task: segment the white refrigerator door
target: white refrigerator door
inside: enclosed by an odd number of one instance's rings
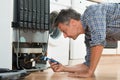
[[[12,47],[11,49],[12,45],[12,30],[11,25],[13,14],[13,0],[1,0],[0,5],[0,12],[1,10],[0,15],[0,29],[1,27],[0,32],[0,40],[1,38],[0,43],[0,68],[7,68],[12,69]]]

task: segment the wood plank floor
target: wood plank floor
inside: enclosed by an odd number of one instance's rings
[[[42,72],[39,71],[35,72],[32,73],[27,76],[26,76],[24,80],[120,80],[120,56],[102,56],[102,57],[95,72],[95,77],[89,78],[74,78],[66,76],[69,74],[65,72],[53,72],[50,68],[46,70],[45,70]],[[70,63],[70,65],[73,65],[81,62],[84,60],[71,60]]]

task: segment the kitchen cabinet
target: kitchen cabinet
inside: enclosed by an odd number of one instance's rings
[[[78,37],[76,40],[70,39],[70,59],[80,59],[84,58],[84,57],[86,54],[86,48],[84,42],[84,34],[82,34],[79,36]]]
[[[118,41],[117,53],[119,56],[120,54],[120,41]]]
[[[104,48],[102,54],[105,55],[110,55],[117,54],[117,49],[116,48],[114,49],[115,48],[111,49],[113,48],[109,49]]]

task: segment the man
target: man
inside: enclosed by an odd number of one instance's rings
[[[70,72],[69,76],[76,77],[92,77],[94,74],[96,68],[101,56],[103,49],[105,45],[106,40],[113,41],[115,41],[120,40],[120,4],[118,3],[110,3],[108,4],[102,4],[92,5],[88,7],[81,18],[80,19],[80,14],[75,11],[76,10],[70,9],[65,9],[61,10],[61,11],[58,15],[55,20],[55,26],[57,26],[63,33],[65,38],[67,37],[71,38],[75,40],[80,34],[85,34],[85,41],[87,54],[85,57],[85,62],[82,64],[78,64],[74,66],[65,66],[61,64],[50,62],[51,68],[56,72]]]

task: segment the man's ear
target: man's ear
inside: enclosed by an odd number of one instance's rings
[[[75,26],[76,24],[76,20],[72,19],[70,21],[70,25]]]

